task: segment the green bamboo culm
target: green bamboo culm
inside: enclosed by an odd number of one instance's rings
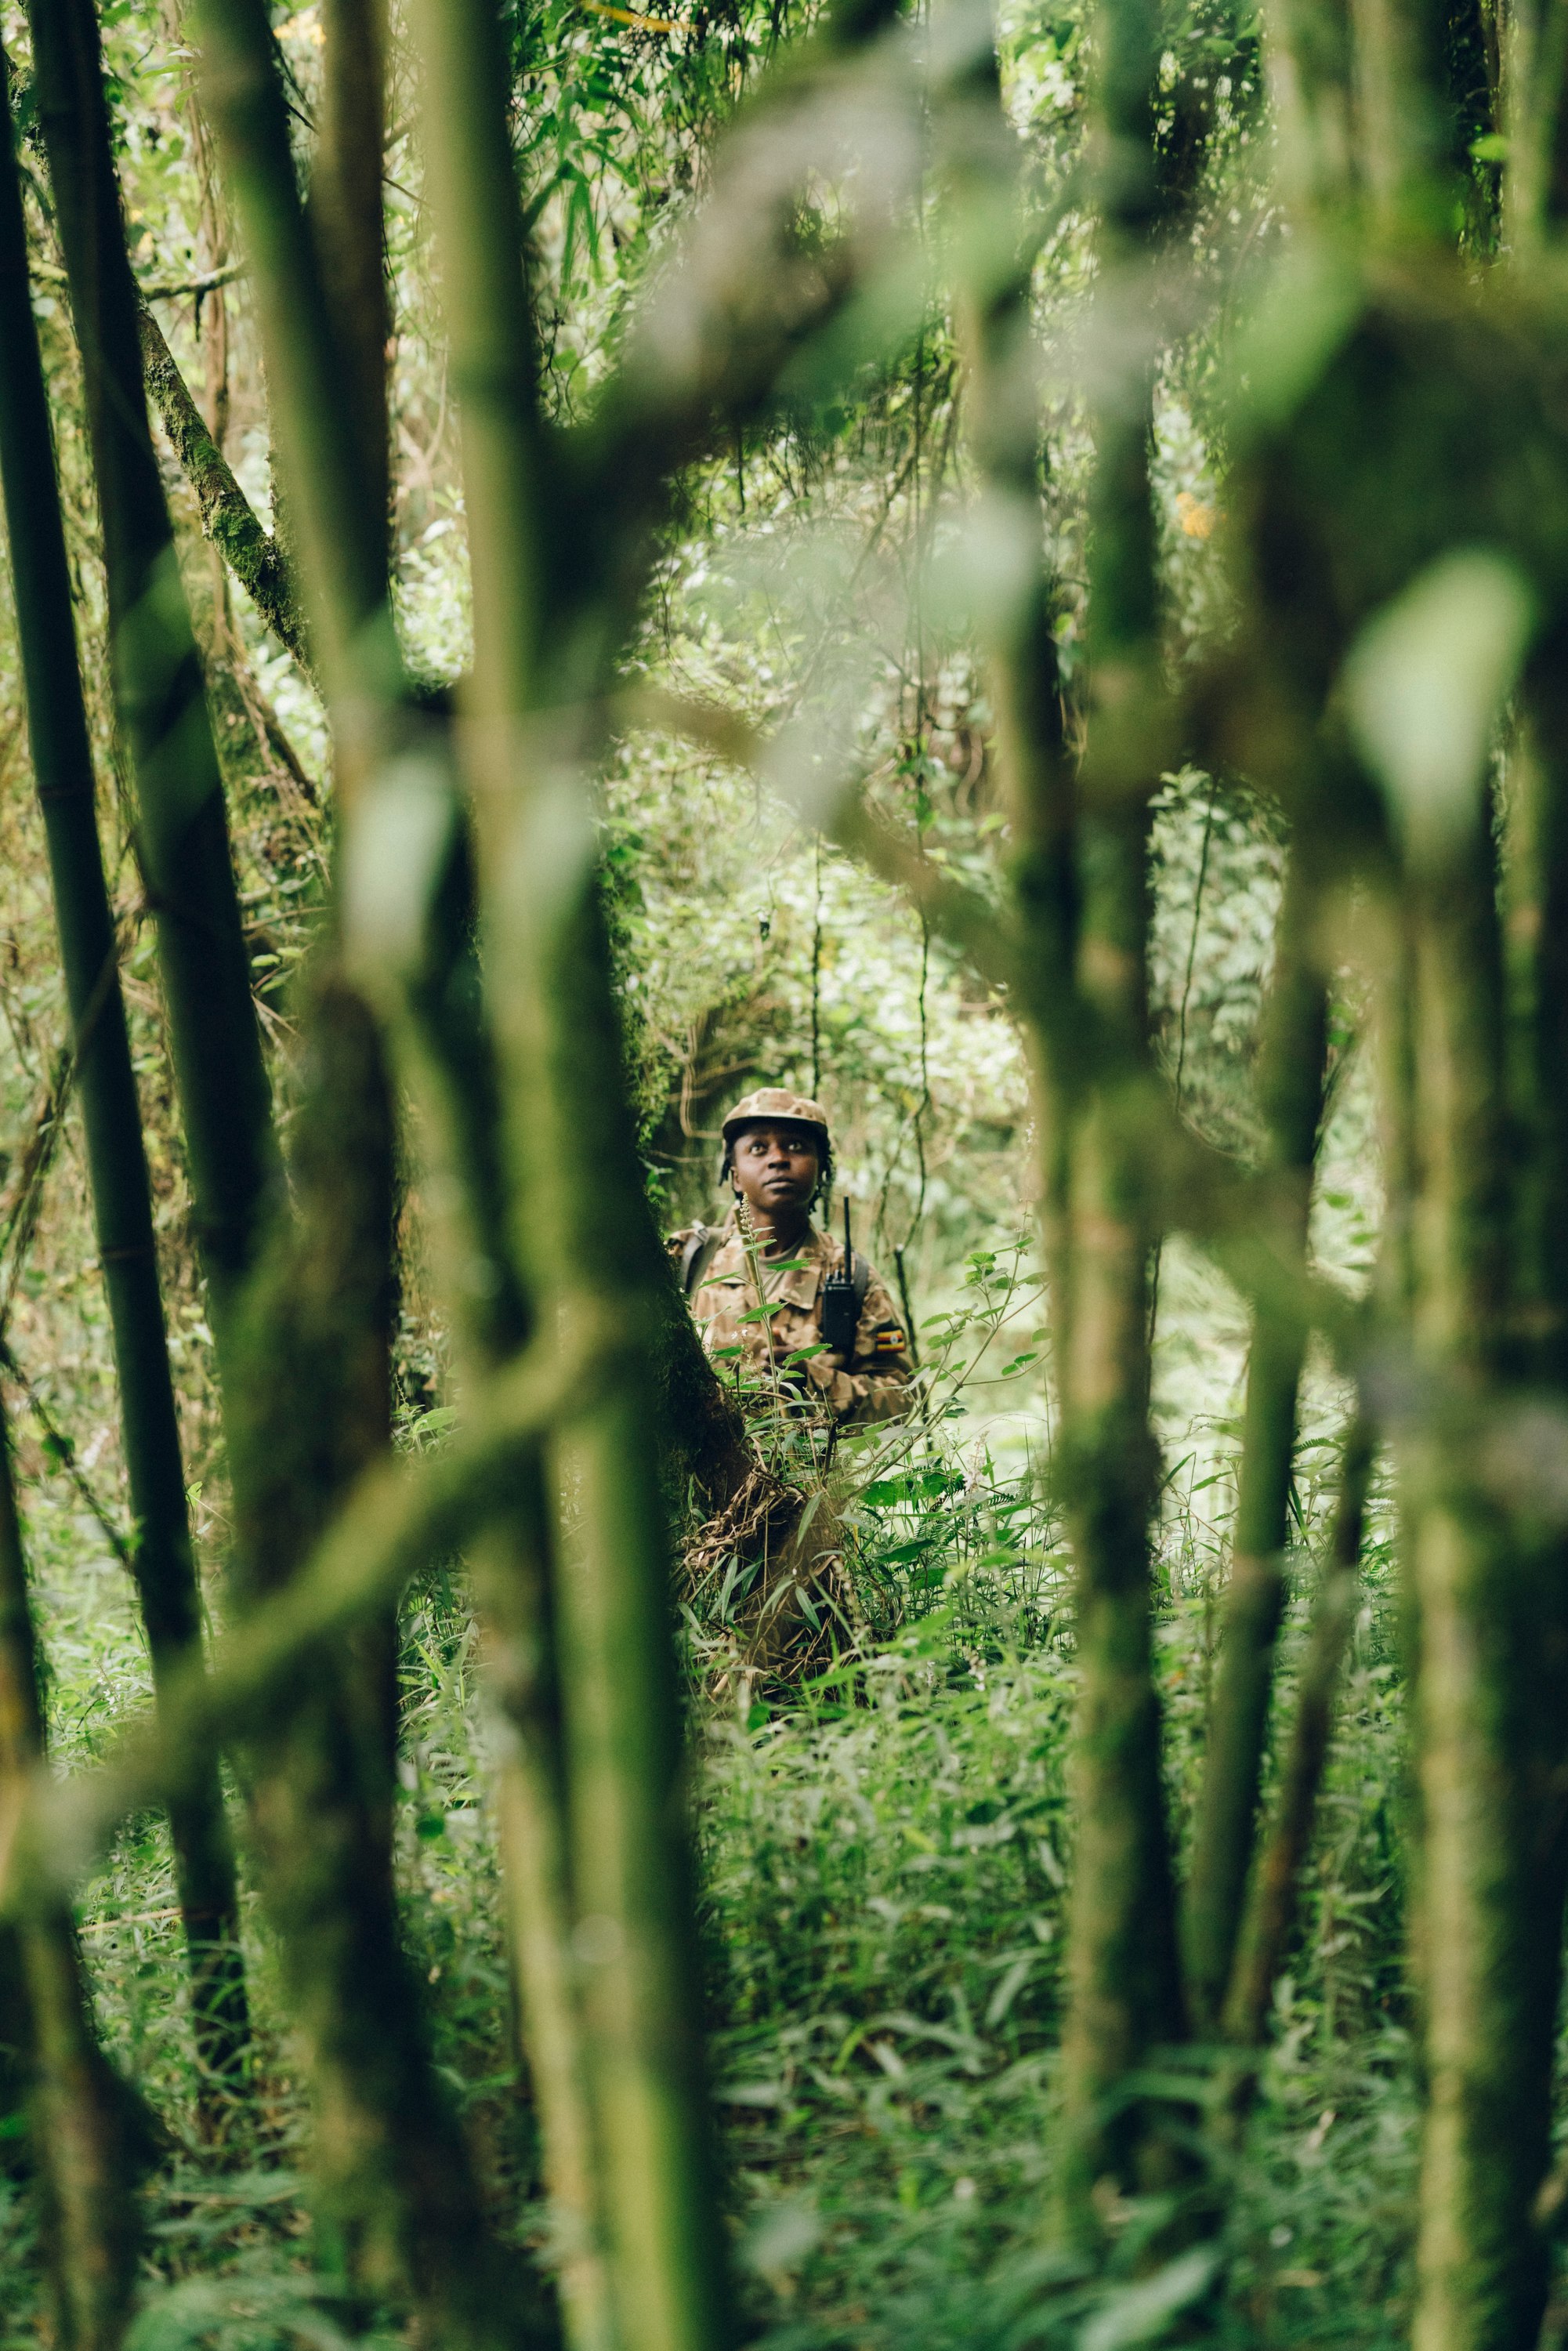
[[[1074,1761],[1079,1817],[1062,2078],[1070,2150],[1060,2184],[1061,2220],[1071,2233],[1092,2230],[1087,2190],[1103,2175],[1135,2187],[1148,2172],[1154,2118],[1136,2102],[1122,2101],[1106,2126],[1107,2098],[1155,2045],[1180,2038],[1184,2025],[1151,1646],[1150,1527],[1157,1460],[1147,1415],[1151,1219],[1143,1180],[1145,1117],[1153,1087],[1145,1001],[1147,780],[1117,772],[1120,747],[1092,745],[1094,772],[1081,778],[1066,733],[1053,584],[1043,569],[986,650],[1014,848],[1009,876],[1018,952],[1017,996],[1039,1110],[1040,1194],[1061,1426],[1058,1467],[1074,1560],[1082,1682]],[[1143,680],[1157,661],[1153,534],[1147,483],[1148,385],[1143,376],[1100,418],[1091,632],[1102,684]],[[977,457],[998,496],[1021,505],[1038,498],[1040,422],[1030,338],[1030,272],[1024,265],[971,292],[959,315],[969,373],[968,430]],[[1106,183],[1115,194],[1113,259],[1136,250],[1152,195],[1151,80],[1157,57],[1152,18],[1127,5],[1103,22],[1099,131]],[[993,64],[975,68],[972,102],[949,166],[971,202],[995,207],[1019,169]]]
[[[137,308],[110,138],[98,23],[90,0],[37,0],[31,14],[37,98],[86,391],[89,427],[103,533],[116,705],[130,752],[138,797],[137,848],[154,919],[200,1249],[221,1367],[235,1301],[253,1260],[277,1180],[278,1163],[230,849],[222,784],[196,650],[147,416]]]
[[[382,520],[383,543],[390,547],[392,500],[386,353],[391,327],[382,202],[385,141],[385,66],[388,37],[384,0],[322,0],[323,48],[318,138],[310,174],[308,210],[327,306],[344,367],[344,402],[365,473],[364,496]]]
[[[118,967],[118,947],[95,815],[95,777],[78,666],[67,553],[58,503],[47,400],[29,296],[25,217],[10,141],[6,62],[0,52],[0,106],[7,138],[0,162],[0,462],[35,775],[47,849],[87,1149],[98,1252],[110,1309],[129,1483],[137,1528],[133,1563],[157,1695],[166,1696],[172,1678],[202,1653],[202,1619],[160,1285],[148,1169]],[[218,2085],[234,2072],[246,2041],[246,2010],[234,1857],[216,1768],[171,1812],[178,1887],[192,1976],[193,2017],[205,2086],[204,2120],[216,2121]]]
[[[354,1753],[339,1718],[363,1687],[363,1658],[341,1660],[329,1685],[261,1746],[271,1821],[267,1887],[310,2045],[326,2201],[352,2273],[383,2288],[397,2272],[413,2290],[423,2330],[438,2342],[483,2351],[551,2338],[555,2323],[538,2283],[488,2234],[461,2135],[430,2065],[417,1996],[401,1958],[384,1824],[353,1792]],[[361,180],[357,225],[339,212],[308,224],[300,204],[265,5],[200,9],[203,85],[254,272],[288,509],[297,520],[301,576],[333,722],[335,776],[350,826],[387,749],[429,745],[431,722],[412,716],[389,609],[385,520],[376,455],[332,392],[341,355],[322,281],[329,246],[348,230],[362,256],[375,239],[363,211],[380,179]],[[368,1334],[346,1297],[345,1270],[351,1259],[369,1275],[371,1219],[350,1210],[372,1165],[390,1173],[389,1134],[371,1135],[371,1071],[382,1050],[364,1000],[335,958],[319,980],[335,1009],[317,1007],[318,1050],[336,1057],[334,1076],[315,1075],[295,1151],[298,1230],[281,1238],[253,1303],[244,1437],[235,1450],[235,1489],[254,1531],[244,1549],[254,1566],[297,1566],[307,1546],[300,1505],[319,1517],[350,1463],[312,1459],[306,1425],[273,1421],[285,1364],[321,1350],[359,1352]],[[466,1066],[435,1113],[485,1126],[483,1070]],[[447,1000],[444,971],[425,1010],[439,1058],[466,1024],[466,1008]],[[324,1867],[312,1822],[326,1807],[340,1861]],[[332,1378],[306,1420],[330,1427],[340,1384]],[[506,1351],[520,1333],[494,1327],[484,1343]],[[477,1289],[505,1303],[504,1269]],[[390,1231],[379,1250],[385,1279]]]
[[[1088,602],[1089,747],[1077,820],[1075,997],[1094,1039],[1094,1065],[1081,1083],[1068,1072],[1063,1209],[1068,1233],[1065,1295],[1057,1302],[1062,1499],[1077,1574],[1077,1632],[1082,1677],[1075,1758],[1080,1823],[1069,1954],[1069,2004],[1062,2042],[1062,2091],[1072,2146],[1063,2181],[1063,2220],[1089,2228],[1088,2188],[1102,2175],[1131,2187],[1165,2178],[1169,2158],[1156,2117],[1134,2102],[1103,2123],[1106,2095],[1157,2046],[1181,2038],[1186,2023],[1176,1953],[1175,1892],[1161,1764],[1161,1714],[1152,1659],[1151,1526],[1159,1468],[1149,1416],[1151,1251],[1155,1236],[1140,1118],[1150,1079],[1147,987],[1150,804],[1158,766],[1134,715],[1158,706],[1160,617],[1156,538],[1149,471],[1153,427],[1153,363],[1131,361],[1096,410]],[[1158,219],[1153,143],[1160,37],[1157,12],[1144,0],[1112,0],[1101,9],[1096,131],[1108,267],[1138,266]]]
[[[384,395],[381,391],[381,435],[361,429],[371,406],[362,321],[365,231],[351,227],[356,195],[364,196],[348,157],[335,179],[325,221],[314,236],[298,193],[286,109],[277,86],[277,58],[267,9],[241,0],[194,0],[192,21],[200,44],[200,87],[220,145],[227,191],[245,238],[267,362],[278,465],[314,650],[333,718],[336,785],[350,807],[376,758],[386,716],[402,698],[404,683],[388,596]],[[322,267],[323,247],[335,251],[340,280],[361,289],[346,326],[357,356],[350,360],[331,314]],[[350,400],[342,396],[346,371],[358,390]]]
[[[524,2281],[486,2231],[463,2133],[429,2062],[420,1999],[401,1947],[391,1866],[390,1729],[396,1692],[391,1622],[382,1611],[348,1639],[325,1644],[277,1701],[250,1747],[253,1814],[268,1910],[277,1928],[291,2011],[305,2043],[317,2132],[318,2199],[325,2253],[358,2292],[382,2299],[413,2289],[423,2333],[452,2351],[497,2351],[523,2338]],[[376,1029],[357,993],[324,966],[301,1008],[306,1065],[289,1163],[297,1214],[268,1248],[246,1302],[241,1333],[246,1374],[231,1416],[236,1517],[235,1614],[244,1621],[289,1584],[354,1478],[389,1448],[388,1318],[391,1304],[392,1116]]]
[[[1298,1677],[1295,1705],[1282,1756],[1278,1790],[1254,1865],[1222,2020],[1226,2037],[1249,2049],[1262,2043],[1275,1984],[1286,1959],[1298,1912],[1301,1875],[1307,1858],[1330,1742],[1335,1689],[1354,1627],[1359,1587],[1358,1571],[1375,1447],[1372,1425],[1358,1410],[1343,1438],[1334,1520],[1316,1598],[1310,1636]]]
[[[113,2074],[98,2043],[73,1917],[68,1900],[54,1891],[40,1893],[16,1925],[26,2013],[21,2034],[32,2061],[31,2119],[46,2197],[45,2245],[62,2351],[116,2351],[130,2313],[140,2233],[132,2183],[131,2095]],[[28,1580],[16,1504],[8,1427],[0,1423],[0,1801],[16,1805],[45,1757],[45,1728]]]
[[[559,1683],[566,1726],[574,1961],[583,2017],[616,2341],[622,2351],[711,2351],[728,2335],[728,2301],[703,2069],[692,1865],[685,1813],[666,1529],[654,1412],[656,1339],[669,1285],[640,1178],[580,759],[591,747],[559,737],[538,706],[549,606],[549,513],[557,486],[536,399],[532,326],[494,35],[483,0],[439,0],[419,16],[428,93],[424,134],[462,432],[475,605],[476,654],[468,736],[486,953],[503,1079],[517,1251],[544,1319],[569,1332],[610,1326],[625,1332],[625,1352],[603,1398],[555,1447],[556,1473],[571,1526],[559,1585]],[[572,652],[557,644],[551,660],[570,671]]]
[[[345,730],[355,792],[369,783],[375,746],[411,740],[403,681],[385,637],[384,497],[364,453],[384,440],[384,393],[376,408],[366,235],[344,233],[351,208],[340,183],[307,226],[292,202],[287,133],[264,18],[230,8],[210,23],[205,79],[256,269],[281,439],[298,514],[336,516],[332,549],[300,524],[304,577],[316,611],[334,726]],[[538,1446],[523,1499],[474,1546],[472,1572],[504,1733],[499,1812],[513,1956],[562,2251],[559,2276],[570,2327],[585,2351],[603,2342],[605,2323],[580,2040],[571,1998],[560,1755],[549,1570],[550,1528]],[[527,1341],[533,1312],[517,1268],[499,1133],[498,1087],[471,934],[471,870],[460,840],[433,904],[427,956],[392,988],[394,1036],[403,1050],[435,1165],[431,1196],[461,1204],[434,1215],[436,1255],[452,1315],[460,1374],[480,1384]],[[361,472],[345,471],[340,404],[317,402],[337,322],[320,291],[335,234],[338,280],[359,285],[360,357],[353,371],[366,424],[350,438]],[[416,726],[412,739],[440,762],[442,751]]]
[[[1543,1632],[1561,1614],[1558,1560],[1533,1542],[1487,1473],[1486,1433],[1506,1395],[1515,1278],[1497,862],[1491,817],[1478,777],[1469,819],[1439,853],[1414,855],[1406,882],[1415,911],[1414,1068],[1421,1169],[1414,1224],[1415,1348],[1433,1399],[1420,1424],[1401,1431],[1400,1465],[1417,1604],[1418,1669],[1414,1705],[1423,1850],[1418,1890],[1428,2096],[1424,2132],[1415,2343],[1420,2351],[1495,2351],[1536,2339],[1548,2286],[1547,2243],[1531,2218],[1550,2159],[1552,2055],[1561,1949],[1562,1888],[1549,1832],[1560,1802],[1536,1767],[1541,1707],[1561,1708]]]
[[[365,235],[335,240],[338,280],[355,283],[355,241],[362,251],[358,303],[360,423],[349,461],[340,446],[341,412],[323,413],[315,396],[340,320],[314,287],[335,256],[331,229],[347,213],[340,179],[322,205],[313,187],[312,238],[287,213],[287,134],[264,24],[232,8],[209,23],[207,80],[252,248],[264,258],[257,277],[281,435],[301,518],[329,510],[337,519],[331,549],[301,526],[303,571],[317,611],[334,718],[358,745],[358,778],[363,781],[371,741],[408,738],[396,665],[379,653],[385,587],[375,456],[384,434],[371,376]],[[550,1522],[538,1447],[525,1499],[473,1549],[473,1576],[503,1736],[499,1814],[515,1970],[562,2257],[559,2270],[569,2328],[584,2351],[603,2342],[607,2322],[579,2024],[573,2001],[550,1575]],[[436,1166],[432,1196],[462,1205],[435,1217],[435,1238],[463,1381],[479,1384],[528,1338],[532,1313],[516,1266],[498,1127],[498,1091],[470,935],[463,853],[456,853],[436,897],[428,963],[408,977],[404,1020],[395,1020]]]
[[[573,1958],[582,2006],[617,2343],[626,2351],[713,2351],[729,2339],[727,2282],[703,2053],[694,1863],[690,1854],[675,1673],[671,1551],[664,1513],[652,1346],[664,1266],[641,1184],[603,920],[593,883],[558,923],[535,934],[542,1002],[535,1041],[549,1116],[513,1144],[528,1149],[535,1278],[545,1309],[568,1331],[621,1328],[628,1343],[609,1392],[555,1444],[556,1479],[572,1514],[559,1584],[559,1667],[569,1773]]]
[[[1301,1317],[1269,1293],[1255,1310],[1247,1380],[1232,1561],[1225,1603],[1220,1658],[1208,1718],[1204,1771],[1181,1918],[1187,1994],[1199,2028],[1213,2030],[1224,2004],[1242,1917],[1267,1740],[1276,1640],[1286,1598],[1284,1561],[1296,1437],[1297,1401],[1307,1334]],[[1312,936],[1319,894],[1300,848],[1291,855],[1277,930],[1275,970],[1263,1025],[1259,1086],[1268,1143],[1265,1163],[1273,1182],[1270,1228],[1261,1236],[1270,1252],[1270,1276],[1282,1287],[1304,1270],[1312,1172],[1322,1110],[1328,998]]]
[[[526,2055],[539,2119],[565,2325],[573,2351],[603,2351],[612,2339],[580,2007],[573,1977],[565,1773],[557,1646],[556,1546],[540,1442],[518,1447],[517,1502],[471,1545],[470,1566],[498,1728],[497,1815],[507,1920]],[[472,926],[472,869],[466,829],[458,828],[451,863],[433,904],[426,957],[407,986],[406,1035],[423,1116],[434,1259],[453,1313],[455,1364],[465,1388],[478,1386],[527,1347],[538,1321],[517,1264],[510,1227],[510,1191],[502,1149],[500,1088]]]

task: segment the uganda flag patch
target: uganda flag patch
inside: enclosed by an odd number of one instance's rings
[[[904,1353],[906,1343],[904,1332],[896,1326],[889,1326],[880,1330],[874,1334],[873,1342],[873,1353],[880,1355]]]

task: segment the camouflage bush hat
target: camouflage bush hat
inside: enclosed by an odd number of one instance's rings
[[[831,1146],[827,1117],[819,1102],[780,1088],[761,1088],[740,1099],[724,1118],[721,1133],[727,1146],[743,1128],[757,1123],[788,1123],[814,1127],[820,1131],[824,1149]]]

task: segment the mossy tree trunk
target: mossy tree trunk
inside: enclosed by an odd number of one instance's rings
[[[141,302],[138,314],[147,388],[164,431],[195,496],[204,527],[214,548],[252,599],[262,618],[308,676],[311,673],[308,646],[285,555],[278,540],[265,530],[191,395],[150,307]]]

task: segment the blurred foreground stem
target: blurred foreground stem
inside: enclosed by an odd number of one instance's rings
[[[543,1317],[568,1336],[613,1315],[629,1335],[625,1364],[600,1403],[554,1446],[564,1537],[558,1634],[568,1769],[573,1965],[582,2011],[615,2338],[622,2351],[715,2351],[727,2333],[726,2272],[704,2080],[692,1863],[685,1809],[670,1571],[656,1423],[653,1344],[670,1286],[645,1197],[630,1113],[582,765],[598,746],[549,700],[567,688],[582,644],[564,636],[549,648],[549,453],[536,405],[534,347],[495,37],[479,0],[444,0],[421,11],[429,97],[424,124],[463,440],[475,597],[476,663],[466,736],[517,1251]]]

